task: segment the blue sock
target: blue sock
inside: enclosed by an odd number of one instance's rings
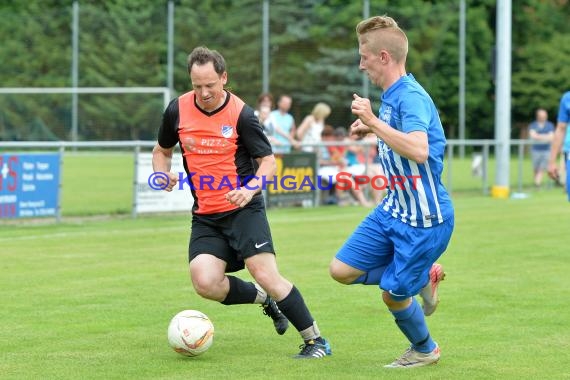
[[[398,326],[411,343],[414,350],[424,353],[428,353],[434,350],[436,346],[433,340],[431,339],[422,309],[415,297],[412,297],[412,302],[408,308],[398,311],[391,311]]]
[[[370,271],[365,273],[356,279],[353,283],[354,284],[373,285],[379,286],[381,278],[386,268],[387,267],[383,266],[381,267],[375,268]]]

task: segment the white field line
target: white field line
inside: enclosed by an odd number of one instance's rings
[[[119,228],[111,230],[101,229],[92,230],[91,226],[86,226],[86,230],[80,229],[72,231],[62,232],[50,232],[12,237],[8,236],[0,237],[0,242],[30,241],[33,240],[71,238],[101,236],[103,237],[111,235],[129,235],[152,234],[163,232],[181,232],[185,231],[190,232],[190,222],[183,222],[180,226],[166,227],[124,228],[126,229]],[[307,215],[297,214],[297,215],[285,217],[283,216],[278,216],[274,218],[269,217],[270,228],[275,229],[275,225],[290,224],[296,224],[302,222],[330,222],[333,216],[329,214],[319,215]],[[339,212],[335,217],[342,218],[346,216]]]
[[[53,239],[70,238],[87,237],[117,235],[133,235],[150,234],[160,232],[172,232],[189,231],[189,226],[182,226],[178,227],[151,227],[131,229],[97,230],[93,230],[90,228],[87,230],[81,230],[65,232],[59,232],[35,234],[13,237],[0,237],[0,242],[28,241],[32,240]]]

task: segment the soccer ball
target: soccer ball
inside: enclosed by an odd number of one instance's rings
[[[170,322],[168,329],[168,341],[170,346],[178,353],[182,355],[191,357],[200,355],[209,349],[213,342],[214,326],[208,317],[202,312],[195,310],[184,310],[175,315]]]

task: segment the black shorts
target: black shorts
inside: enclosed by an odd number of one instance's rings
[[[261,196],[256,196],[245,208],[221,214],[207,215],[193,214],[189,248],[189,262],[200,254],[211,254],[227,262],[226,272],[234,272],[245,268],[244,259],[260,253],[271,253],[275,254],[269,225],[265,211],[265,207]]]

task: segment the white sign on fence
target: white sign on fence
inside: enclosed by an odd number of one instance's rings
[[[154,171],[152,167],[152,153],[140,153],[137,155],[136,170],[137,175],[135,187],[135,213],[171,212],[175,211],[182,212],[187,211],[189,213],[193,204],[193,199],[190,191],[187,185],[182,188],[176,185],[171,193],[159,189],[156,185],[156,180]],[[182,173],[183,178],[187,177],[183,166],[181,157],[175,154],[172,160],[171,172],[178,173]]]

